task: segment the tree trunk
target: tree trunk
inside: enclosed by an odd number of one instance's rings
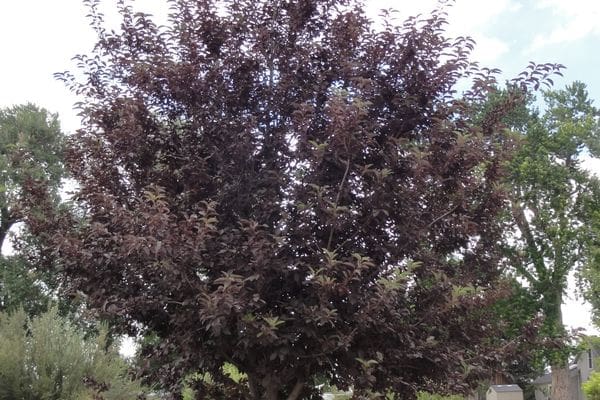
[[[279,395],[282,388],[279,380],[271,376],[260,379],[255,374],[248,373],[248,382],[250,398],[254,400],[280,400]],[[299,377],[294,385],[289,387],[290,391],[285,400],[299,400],[301,397],[305,387],[305,381]]]
[[[279,400],[278,397],[279,390],[281,385],[278,379],[274,376],[266,376],[261,379],[262,395],[261,400]]]
[[[250,391],[251,398],[254,400],[260,400],[260,393],[258,380],[254,374],[248,373],[248,383]]]
[[[300,380],[298,380],[288,397],[288,400],[295,400],[299,399],[301,394],[304,387],[304,383]]]
[[[266,389],[264,397],[265,400],[278,400],[278,387],[272,384],[266,388]]]
[[[563,364],[552,365],[552,375],[551,400],[575,400],[577,399],[571,399],[570,394],[571,393],[570,388],[569,370],[568,361]]]
[[[577,400],[570,397],[571,391],[570,373],[568,356],[566,359],[554,362],[551,366],[552,378],[551,394],[550,398],[553,400]],[[555,311],[557,327],[559,331],[564,331],[563,319],[561,305],[562,307],[562,289],[555,294],[555,305],[556,309]]]

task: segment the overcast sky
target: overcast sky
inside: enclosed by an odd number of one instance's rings
[[[451,36],[472,36],[478,44],[472,57],[485,66],[501,68],[504,78],[512,78],[527,66],[529,61],[544,62],[558,62],[567,66],[564,79],[555,80],[555,87],[560,88],[571,81],[580,80],[587,84],[592,99],[600,99],[600,0],[457,0],[450,10],[448,32]],[[89,52],[95,39],[85,17],[87,12],[80,0],[0,0],[0,108],[20,103],[33,102],[59,114],[64,131],[70,133],[79,127],[78,118],[71,109],[76,98],[67,91],[62,84],[53,78],[53,73],[73,69],[71,58],[76,54]],[[433,0],[364,0],[370,12],[374,16],[379,8],[395,7],[402,17],[430,11],[437,2]],[[565,322],[571,326],[589,327],[589,307],[571,298],[564,308]],[[134,4],[146,11],[158,13],[165,11],[164,0],[136,0]],[[589,167],[600,171],[600,163],[590,160]],[[109,9],[118,0],[104,0]]]

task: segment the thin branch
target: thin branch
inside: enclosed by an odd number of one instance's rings
[[[349,158],[346,162],[346,168],[338,189],[338,191],[335,202],[335,208],[337,209],[341,196],[342,190],[348,175],[350,167],[350,160]],[[327,250],[330,251],[331,245],[332,242],[335,229],[335,225],[333,222],[331,228],[329,235],[327,246]]]
[[[429,228],[431,227],[438,222],[451,214],[458,209],[459,206],[458,205],[454,207],[440,216],[436,218],[428,224],[427,228]]]

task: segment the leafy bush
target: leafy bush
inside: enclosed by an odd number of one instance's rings
[[[216,379],[209,373],[198,373],[190,374],[184,381],[183,389],[181,393],[183,400],[192,400],[198,398],[209,400],[225,398],[230,399],[239,398],[240,393],[248,392],[247,375],[241,372],[235,365],[225,362],[221,369],[218,379]],[[234,385],[228,388],[221,380],[230,380]]]
[[[66,400],[76,400],[94,398],[100,394],[104,400],[125,400],[133,399],[144,392],[141,385],[127,377],[128,365],[117,353],[117,344],[108,345],[107,329],[102,326],[97,336],[88,338],[71,323],[58,315],[57,309],[53,308],[39,317],[29,318],[22,309],[10,314],[0,312],[0,400],[24,399],[37,400],[57,399]]]
[[[587,400],[600,400],[600,372],[593,372],[590,376],[588,380],[582,384],[583,390]]]

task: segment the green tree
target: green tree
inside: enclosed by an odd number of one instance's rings
[[[11,227],[22,219],[20,199],[24,182],[28,179],[44,179],[53,195],[57,195],[59,186],[64,173],[62,152],[63,144],[63,137],[57,115],[49,112],[32,104],[26,104],[0,110],[0,176],[0,244],[3,244]]]
[[[531,112],[523,118],[514,118],[511,128],[518,133],[521,146],[510,166],[510,175],[508,181],[511,191],[510,201],[512,220],[516,229],[505,238],[505,242],[509,264],[515,274],[526,282],[526,289],[537,303],[537,308],[545,316],[545,324],[541,334],[547,338],[560,340],[566,336],[561,309],[567,285],[567,278],[571,272],[580,272],[592,260],[589,256],[592,222],[598,212],[595,199],[598,193],[598,180],[581,167],[582,156],[586,154],[597,155],[600,127],[598,121],[598,110],[593,106],[583,83],[575,82],[564,89],[544,92],[545,108],[544,113]],[[552,399],[566,399],[568,395],[568,361],[569,351],[565,345],[546,354],[553,371]]]
[[[26,399],[35,400],[59,399],[64,400],[80,400],[92,398],[97,395],[106,400],[132,400],[144,392],[139,383],[128,378],[128,364],[118,355],[118,344],[108,345],[106,328],[101,328],[98,335],[94,337],[87,336],[66,319],[60,316],[55,307],[39,316],[31,318],[21,309],[11,313],[0,313],[0,400]]]
[[[589,222],[590,234],[589,238],[591,245],[587,249],[586,255],[588,261],[584,269],[582,276],[582,282],[584,285],[584,298],[592,305],[592,311],[593,321],[596,326],[600,328],[600,193],[596,192],[590,201],[591,207],[594,211]]]
[[[32,104],[26,104],[0,110],[0,249],[7,244],[9,232],[23,219],[23,185],[29,180],[38,180],[46,182],[45,190],[54,205],[59,203],[58,191],[64,176],[63,155],[64,139],[57,116]],[[47,308],[48,294],[58,285],[55,275],[37,265],[38,259],[36,239],[27,233],[27,228],[21,225],[18,243],[12,243],[16,247],[10,255],[0,253],[0,310],[13,310],[22,305],[30,315],[38,313]]]

